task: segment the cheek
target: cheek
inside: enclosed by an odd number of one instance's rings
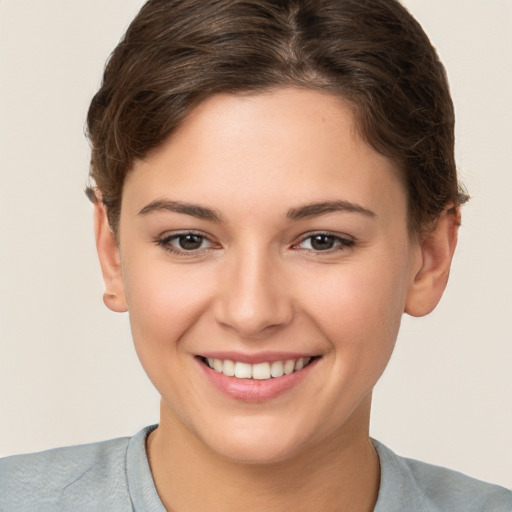
[[[306,308],[327,339],[338,349],[347,350],[353,348],[355,353],[365,354],[371,352],[376,356],[381,353],[385,354],[390,353],[395,342],[404,308],[407,288],[407,267],[404,260],[397,259],[396,255],[386,258],[386,253],[381,251],[381,257],[363,259],[334,267],[326,271],[321,269],[313,278],[301,282]]]
[[[154,261],[149,265],[143,261],[133,260],[122,269],[125,277],[125,289],[133,337],[136,349],[143,364],[147,358],[158,360],[164,352],[174,352],[183,334],[195,323],[207,306],[210,295],[204,284],[208,282],[207,273],[196,267],[184,265],[173,266],[164,261]]]

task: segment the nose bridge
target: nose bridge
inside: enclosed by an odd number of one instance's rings
[[[248,244],[226,261],[226,269],[227,277],[223,286],[218,312],[218,321],[234,329],[244,336],[255,336],[267,331],[269,327],[275,327],[285,325],[291,320],[293,313],[292,305],[284,286],[280,285],[282,279],[279,258],[268,249],[256,244]]]

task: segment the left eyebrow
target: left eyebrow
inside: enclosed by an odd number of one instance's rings
[[[140,210],[139,215],[144,215],[158,211],[168,211],[192,216],[198,218],[215,222],[223,222],[222,215],[218,212],[212,209],[194,204],[190,203],[166,200],[154,200]]]
[[[338,211],[345,212],[358,213],[370,217],[376,217],[376,214],[372,211],[360,205],[350,202],[342,200],[334,200],[336,201],[331,201],[312,203],[297,208],[293,208],[288,211],[286,217],[291,220],[298,220],[317,216]]]

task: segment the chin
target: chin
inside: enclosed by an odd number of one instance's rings
[[[203,443],[212,451],[218,455],[233,462],[243,464],[264,465],[275,464],[295,458],[298,454],[302,454],[311,443],[306,432],[294,432],[294,429],[284,425],[274,426],[264,425],[255,421],[251,425],[219,429],[218,433],[211,430],[202,438]]]
[[[268,439],[263,442],[259,440],[255,442],[230,442],[214,448],[218,455],[235,463],[247,465],[271,465],[280,463],[294,458],[300,450],[294,447],[288,442],[285,444],[274,441],[270,443]]]

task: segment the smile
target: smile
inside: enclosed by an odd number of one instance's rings
[[[291,374],[300,370],[309,365],[313,358],[309,357],[283,360],[281,361],[265,362],[254,364],[239,362],[227,359],[225,360],[209,358],[204,358],[203,362],[212,369],[229,377],[233,377],[241,379],[268,380],[272,378],[276,378]]]

